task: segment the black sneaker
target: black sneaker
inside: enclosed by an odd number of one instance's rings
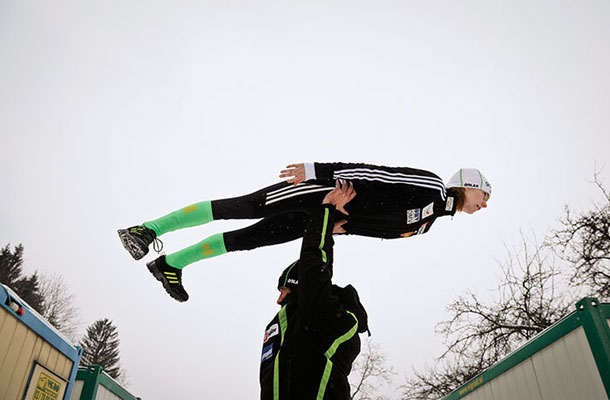
[[[189,296],[182,285],[181,278],[182,273],[181,269],[175,268],[168,265],[165,260],[165,255],[162,256],[146,264],[149,270],[157,280],[161,282],[166,291],[171,297],[180,302],[184,302],[188,300]]]
[[[158,253],[162,250],[162,242],[156,238],[155,231],[140,225],[118,230],[118,234],[124,247],[136,261],[142,258],[148,253],[150,244],[153,243],[154,250]]]

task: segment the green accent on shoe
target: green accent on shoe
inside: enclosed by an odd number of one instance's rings
[[[211,201],[205,201],[190,205],[175,211],[155,220],[144,222],[143,225],[148,228],[153,230],[159,236],[172,231],[179,229],[201,225],[213,221],[213,217]]]
[[[175,268],[182,269],[188,265],[201,260],[221,255],[227,253],[224,242],[224,238],[222,232],[211,236],[196,244],[166,256],[166,263]]]

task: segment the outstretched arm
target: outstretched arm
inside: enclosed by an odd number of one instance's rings
[[[362,163],[344,163],[340,162],[330,163],[319,163],[310,163],[290,164],[280,172],[280,178],[286,178],[287,183],[293,183],[295,186],[303,181],[314,180],[325,183],[333,182],[336,179],[377,181],[387,183],[409,183],[409,179],[416,177],[422,177],[436,181],[442,186],[442,180],[437,176],[431,172],[423,170],[406,167],[392,167]]]
[[[279,178],[289,178],[285,180],[288,183],[293,183],[294,186],[304,181],[314,179],[316,178],[315,173],[315,168],[313,163],[300,163],[296,164],[290,164],[284,169],[280,171]]]
[[[331,303],[331,288],[333,249],[334,242],[332,236],[335,224],[333,209],[343,209],[346,204],[354,198],[356,194],[351,184],[347,183],[340,184],[337,180],[336,187],[324,198],[322,206],[311,214],[311,218],[304,236],[301,251],[299,267],[299,283],[298,287],[299,301],[299,308],[303,315],[310,316],[323,314],[325,307]]]

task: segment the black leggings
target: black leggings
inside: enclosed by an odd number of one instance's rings
[[[303,237],[304,232],[309,218],[309,210],[321,204],[323,198],[334,187],[305,183],[301,183],[295,187],[291,184],[283,182],[268,187],[248,195],[233,198],[211,201],[214,220],[225,219],[250,219],[263,218],[258,222],[245,228],[223,233],[225,247],[228,252],[253,249],[259,247],[273,245],[288,242]]]

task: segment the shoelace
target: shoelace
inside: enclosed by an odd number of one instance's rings
[[[156,237],[155,237],[152,242],[153,250],[159,254],[163,249],[163,242],[159,239]]]

